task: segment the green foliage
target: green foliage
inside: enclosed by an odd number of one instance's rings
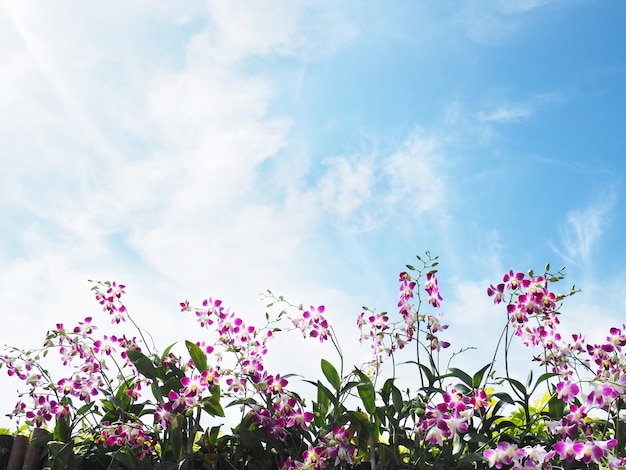
[[[584,348],[560,342],[556,329],[559,303],[577,291],[553,295],[547,286],[563,279],[563,272],[549,273],[549,264],[544,275],[507,273],[502,284],[488,288],[491,296],[508,307],[501,338],[491,361],[470,372],[451,365],[456,352],[441,366],[446,347],[437,276],[438,259],[427,252],[400,274],[401,294],[398,316],[365,308],[358,320],[362,338],[371,341],[372,359],[365,364],[344,369],[344,358],[333,331],[324,317],[324,308],[295,306],[267,291],[268,307],[282,307],[275,317],[266,312],[264,328],[252,327],[223,308],[220,301],[206,300],[200,309],[181,302],[182,310],[195,313],[204,329],[214,324],[218,335],[214,343],[184,341],[183,356],[176,354],[174,342],[159,353],[145,341],[144,330],[135,325],[120,300],[124,287],[111,282],[95,283],[96,300],[119,322],[121,316],[136,326],[141,342],[123,336],[117,345],[124,353],[110,360],[101,340],[94,340],[90,317],[70,331],[58,326],[48,334],[43,349],[23,351],[13,348],[0,358],[0,364],[28,383],[30,389],[19,398],[33,398],[36,406],[16,412],[27,420],[17,431],[25,434],[38,425],[47,425],[52,433],[39,440],[47,446],[51,470],[114,469],[279,469],[283,470],[337,468],[415,469],[552,468],[599,468],[613,458],[614,466],[625,464],[626,424],[619,414],[624,412],[626,366],[621,348],[626,345],[626,332],[612,328],[611,338],[590,361],[579,358]],[[339,355],[339,368],[327,359],[320,360],[321,380],[303,380],[312,387],[310,402],[288,388],[287,376],[273,375],[264,369],[265,343],[275,334],[299,329],[305,336],[332,343]],[[531,372],[524,382],[509,374],[508,361],[511,345],[516,336],[540,348],[536,358],[543,369],[536,379]],[[56,347],[69,364],[75,355],[86,361],[67,382],[53,380],[41,361]],[[602,388],[607,404],[597,403],[592,418],[579,389],[588,382]],[[565,435],[580,444],[604,446],[593,454],[561,455]],[[395,374],[397,364],[410,367],[414,380],[403,390]],[[96,381],[78,380],[86,367],[101,371]],[[395,364],[400,348],[414,355],[414,359]],[[503,353],[505,374],[496,375],[496,359]],[[224,417],[239,417],[228,430]],[[597,358],[602,369],[592,369]],[[225,355],[232,359],[230,363],[222,362]],[[388,379],[381,373],[392,369]],[[568,425],[566,431],[553,430]]]

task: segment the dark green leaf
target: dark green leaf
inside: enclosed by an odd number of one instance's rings
[[[182,455],[183,447],[183,437],[181,428],[181,424],[184,424],[184,417],[179,415],[177,420],[174,420],[171,427],[169,429],[170,442],[172,447],[173,456],[175,460],[179,460]]]
[[[157,372],[155,367],[151,360],[145,355],[139,351],[135,350],[128,350],[127,355],[140,374],[149,379],[153,380],[153,381],[157,379]]]
[[[211,416],[225,417],[224,411],[219,401],[219,396],[212,395],[212,396],[204,400],[202,406],[203,410],[207,412]]]
[[[337,407],[339,406],[339,402],[337,398],[334,393],[329,390],[325,385],[320,382],[322,381],[318,381],[317,384],[317,393],[319,397],[321,393],[322,394],[325,395],[333,404],[336,408]]]
[[[515,402],[510,395],[504,392],[497,392],[492,395],[492,396],[497,398],[501,401],[507,404],[513,405]]]
[[[328,408],[330,404],[330,399],[327,394],[326,391],[329,389],[324,390],[323,388],[319,387],[317,387],[317,404],[324,408],[324,410],[328,410]]]
[[[485,460],[483,456],[479,454],[463,454],[465,455],[461,455],[458,459],[458,464],[462,464],[469,463],[484,461]]]
[[[342,396],[352,389],[357,386],[359,382],[353,381],[349,381],[351,382],[346,383],[339,392],[340,396]]]
[[[473,379],[468,374],[461,370],[456,368],[451,367],[449,370],[453,375],[463,381],[467,386],[472,387],[473,385]]]
[[[48,446],[51,450],[52,464],[49,470],[65,470],[72,467],[70,464],[70,460],[74,458],[73,447],[73,442],[68,442],[59,449],[55,449],[54,446]]]
[[[357,387],[358,393],[361,399],[365,409],[370,415],[374,414],[376,410],[375,397],[375,391],[373,386],[370,381],[370,383],[360,384]]]
[[[503,379],[505,380],[509,383],[516,389],[525,397],[528,396],[526,387],[519,381],[515,379],[508,377]]]
[[[385,405],[388,405],[394,380],[393,378],[390,378],[386,380],[381,389],[380,392],[381,397]]]
[[[321,367],[325,377],[334,389],[338,391],[341,386],[341,379],[336,369],[328,360],[322,359],[321,362]]]
[[[189,352],[191,358],[195,366],[199,372],[205,372],[208,368],[206,354],[199,346],[194,343],[189,341],[185,341],[186,346]]]
[[[53,438],[58,441],[68,442],[71,438],[71,430],[69,422],[69,418],[60,418],[62,419],[57,419],[53,433]]]
[[[426,377],[428,381],[428,386],[431,387],[433,386],[436,380],[436,377],[426,365],[420,363],[418,365],[420,368],[422,372]]]
[[[126,469],[136,469],[140,468],[140,464],[133,454],[129,452],[118,451],[114,454],[113,459],[121,463],[122,467]]]
[[[87,403],[79,408],[76,412],[76,415],[79,416],[85,415],[95,404],[95,402],[93,401],[88,403]]]
[[[565,402],[561,399],[554,396],[550,398],[548,405],[548,409],[550,417],[554,420],[559,420],[563,418],[564,414],[565,406]]]
[[[480,387],[483,378],[485,373],[489,368],[492,364],[490,363],[481,368],[478,372],[476,372],[472,378],[472,387],[475,389]]]
[[[542,374],[537,380],[530,394],[531,395],[535,392],[538,386],[542,383],[553,377],[558,375],[557,373],[549,372]]]
[[[489,443],[491,439],[484,435],[479,433],[472,432],[468,432],[465,436],[465,439],[469,442],[473,442],[477,443],[481,445]]]
[[[404,404],[400,390],[396,387],[394,386],[392,389],[392,398],[393,404],[396,409],[398,411],[402,409]]]

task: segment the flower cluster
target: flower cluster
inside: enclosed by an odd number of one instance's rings
[[[260,329],[248,325],[233,313],[224,308],[221,301],[209,299],[203,302],[203,308],[199,309],[190,307],[188,302],[181,303],[182,311],[194,311],[201,326],[218,331],[218,339],[205,350],[217,359],[214,377],[218,374],[225,377],[224,384],[227,390],[233,397],[237,397],[248,411],[245,415],[244,422],[253,423],[257,429],[263,430],[273,437],[284,443],[295,434],[304,435],[309,432],[309,426],[315,414],[305,410],[299,397],[288,390],[288,380],[279,374],[271,374],[265,369],[264,356],[267,351],[267,343],[273,336],[274,329],[267,327]],[[318,339],[321,343],[332,338],[328,321],[324,315],[324,305],[305,310],[298,308],[299,315],[286,315],[294,327],[302,332],[304,337]],[[170,403],[166,404],[166,409],[159,412],[158,419],[165,420],[175,417],[184,408],[186,395],[182,389],[180,393],[170,392]],[[227,352],[235,353],[236,361],[234,367],[226,368],[223,364],[223,358]]]
[[[317,445],[311,445],[303,452],[301,460],[293,460],[289,458],[279,466],[279,470],[292,470],[296,469],[311,470],[321,470],[327,467],[337,467],[344,468],[351,466],[355,463],[356,448],[352,445],[349,433],[348,428],[334,425],[330,432],[322,435]]]
[[[206,352],[215,356],[219,363],[227,352],[236,352],[238,357],[245,358],[250,361],[260,361],[267,352],[267,342],[273,338],[273,331],[269,329],[259,329],[255,326],[246,324],[243,319],[223,306],[221,300],[209,298],[204,300],[201,308],[194,308],[190,306],[188,300],[180,304],[182,312],[194,311],[198,321],[202,328],[218,333],[214,343],[207,348]]]
[[[103,311],[111,315],[112,319],[112,323],[118,324],[126,320],[126,307],[121,303],[120,299],[125,293],[125,285],[119,285],[115,282],[106,282],[96,282],[92,289],[95,293],[96,300],[102,305]]]
[[[360,333],[360,343],[369,342],[372,355],[367,367],[373,376],[377,375],[384,360],[419,337],[420,332],[424,333],[426,341],[426,350],[439,352],[450,346],[449,342],[440,340],[438,334],[449,327],[440,322],[444,312],[424,314],[420,313],[421,303],[421,294],[419,290],[422,286],[427,297],[427,304],[432,308],[439,309],[443,299],[439,290],[438,281],[435,270],[429,269],[436,265],[436,262],[424,261],[424,268],[418,271],[418,275],[415,280],[408,272],[404,271],[399,274],[399,287],[400,297],[397,305],[400,318],[393,322],[387,312],[376,312],[368,310],[362,312],[358,315],[357,323]],[[425,279],[423,287],[419,282],[423,277]],[[412,266],[408,266],[410,270],[417,270]],[[417,297],[417,305],[412,302]]]
[[[474,408],[468,405],[470,402],[470,398],[454,388],[452,388],[443,394],[443,402],[435,404],[429,402],[424,417],[420,423],[419,434],[424,436],[428,443],[442,445],[444,440],[448,439],[452,439],[458,434],[463,434],[468,431],[469,423],[474,413]]]
[[[8,374],[20,378],[27,386],[27,391],[20,396],[29,398],[30,406],[20,400],[14,408],[13,416],[25,416],[27,421],[38,427],[43,427],[53,419],[63,419],[70,414],[70,398],[75,398],[88,405],[99,393],[99,389],[105,385],[108,379],[105,374],[108,368],[105,358],[110,355],[117,345],[125,354],[128,349],[140,350],[135,339],[130,340],[125,337],[105,336],[97,341],[91,336],[97,328],[91,317],[87,317],[73,328],[67,329],[60,323],[49,333],[41,350],[20,351],[14,350],[9,354],[0,356],[0,362],[6,366]],[[64,367],[69,369],[69,374],[52,383],[48,372],[42,368],[41,362],[52,350],[56,350]]]
[[[293,325],[303,333],[304,337],[318,338],[320,342],[323,342],[331,337],[328,321],[324,316],[325,307],[323,305],[317,307],[311,306],[309,310],[304,311],[301,316],[296,316],[290,317]]]
[[[138,421],[130,422],[122,422],[110,423],[105,421],[102,424],[100,433],[95,442],[104,443],[109,447],[118,449],[125,448],[130,449],[137,458],[141,460],[150,457],[154,455],[157,442],[145,432],[144,424]]]
[[[533,446],[527,446],[520,448],[517,444],[505,441],[501,441],[495,449],[488,449],[484,452],[484,456],[489,466],[500,469],[504,466],[508,466],[515,469],[532,469],[551,468],[549,461],[556,453],[554,450],[550,451],[546,450],[544,446],[538,444]]]
[[[311,412],[304,411],[297,399],[285,392],[281,391],[272,399],[270,407],[264,407],[257,404],[252,406],[247,418],[259,426],[265,429],[271,435],[284,442],[291,435],[291,431],[299,432],[308,430],[308,424],[313,420],[314,416]]]
[[[559,380],[552,390],[553,395],[565,405],[563,416],[546,420],[546,428],[555,440],[554,452],[561,460],[569,462],[598,463],[604,458],[611,468],[621,468],[626,462],[624,458],[616,458],[610,451],[618,442],[614,439],[600,439],[601,421],[589,419],[590,413],[604,412],[608,419],[612,416],[618,418],[617,427],[621,427],[619,416],[626,396],[626,341],[626,326],[611,329],[604,344],[586,344],[582,334],[573,334],[570,341],[564,339],[558,330],[559,322],[557,303],[564,296],[558,296],[549,290],[549,282],[557,279],[549,275],[527,277],[522,273],[514,273],[511,269],[503,278],[503,282],[496,286],[490,285],[487,291],[496,304],[506,302],[508,318],[514,332],[527,347],[540,348],[542,352],[535,356],[535,360],[552,372]],[[501,442],[497,449],[489,449],[484,453],[491,467],[520,461],[512,456],[509,446]],[[593,375],[583,380],[577,368],[578,364]],[[518,449],[516,455],[526,456],[524,449]],[[589,389],[585,397],[582,388],[586,383]]]
[[[582,334],[564,335],[560,330],[560,305],[566,295],[557,295],[550,287],[562,274],[527,275],[509,270],[498,284],[489,286],[486,293],[505,308],[504,344],[506,361],[513,338],[534,351],[534,359],[543,372],[533,385],[532,373],[525,384],[509,376],[495,376],[495,359],[472,375],[450,366],[440,370],[439,361],[450,345],[445,338],[436,258],[427,257],[417,269],[409,265],[399,276],[398,314],[364,309],[357,318],[361,341],[370,344],[371,360],[344,376],[343,357],[323,305],[306,309],[288,303],[281,297],[273,299],[289,306],[274,318],[267,312],[264,325],[253,325],[225,307],[220,299],[207,298],[198,308],[182,301],[180,311],[192,313],[201,329],[201,339],[184,343],[187,355],[181,355],[173,344],[160,353],[147,342],[123,303],[126,287],[115,282],[96,282],[92,290],[114,329],[131,324],[137,328],[138,338],[119,332],[105,332],[90,315],[68,328],[59,322],[48,334],[41,349],[25,350],[8,347],[0,357],[0,366],[24,385],[12,414],[33,427],[52,429],[55,439],[72,444],[56,458],[69,459],[71,452],[85,453],[83,468],[171,468],[192,469],[216,458],[221,468],[278,468],[282,470],[352,468],[362,463],[378,468],[488,468],[521,470],[563,468],[626,468],[626,324],[611,328],[603,341],[589,343]],[[297,330],[316,342],[332,342],[342,363],[339,372],[327,359],[321,361],[323,379],[303,382],[314,387],[317,395],[310,403],[290,388],[289,376],[272,372],[266,357],[273,338],[280,332]],[[416,365],[417,372],[406,391],[398,389],[395,375],[396,353],[411,354],[408,344],[414,345],[415,359],[403,363]],[[229,432],[221,428],[225,411],[238,412],[240,421]],[[392,365],[394,374],[382,384],[381,367]],[[60,375],[44,366],[51,358],[60,362]],[[208,428],[199,420],[207,415],[219,424]],[[530,402],[541,385],[544,396],[531,407]]]

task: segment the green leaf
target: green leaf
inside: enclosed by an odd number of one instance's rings
[[[475,462],[481,462],[485,460],[483,456],[479,454],[463,454],[465,455],[461,455],[458,459],[458,464],[469,464]]]
[[[526,387],[519,381],[515,379],[510,378],[506,378],[507,381],[525,397],[528,396]]]
[[[46,447],[47,443],[53,439],[53,434],[48,432],[49,431],[44,431],[44,434],[39,437],[32,438],[31,436],[30,444],[35,446],[36,447]]]
[[[211,427],[207,435],[208,435],[209,443],[213,444],[211,445],[216,445],[218,442],[218,440],[220,432],[221,425],[219,425]]]
[[[335,407],[339,407],[339,402],[337,398],[334,393],[333,393],[320,381],[318,381],[316,385],[317,385],[317,392],[318,396],[323,395],[324,395],[332,402]]]
[[[342,388],[339,393],[341,397],[342,396],[344,395],[348,392],[357,386],[359,382],[355,381],[349,381],[351,382],[347,382]]]
[[[467,386],[472,387],[473,387],[473,379],[468,374],[461,370],[456,368],[451,367],[449,370],[453,375],[463,381]]]
[[[205,372],[208,368],[207,361],[205,352],[197,345],[189,341],[185,341],[186,346],[189,352],[191,358],[195,366],[199,372]]]
[[[133,469],[140,468],[140,464],[133,454],[129,452],[123,452],[120,450],[114,454],[113,459],[119,462],[124,468],[129,469]]]
[[[512,387],[516,395],[520,398],[524,398],[524,399],[528,398],[530,394],[528,392],[525,386],[518,380],[514,379],[510,377],[500,377],[496,380],[507,381]]]
[[[135,350],[128,350],[127,355],[140,374],[141,374],[145,377],[154,381],[157,380],[157,371],[154,365],[150,359],[145,355],[139,351]]]
[[[70,460],[74,458],[73,447],[73,442],[68,442],[59,449],[54,451],[53,450],[52,459],[53,457],[52,464],[49,470],[65,470],[72,467],[70,464]]]
[[[432,387],[434,384],[436,380],[435,376],[432,372],[426,365],[419,363],[418,365],[428,380],[428,387]]]
[[[536,390],[539,385],[543,382],[553,377],[558,375],[557,373],[549,372],[542,374],[537,380],[532,390],[529,395],[532,395]]]
[[[390,378],[385,381],[385,382],[380,392],[381,397],[385,405],[388,406],[391,393],[391,388],[392,390],[394,379]]]
[[[109,411],[115,410],[116,408],[116,406],[109,400],[106,399],[102,399],[100,400],[103,407],[104,408]],[[114,399],[116,398],[114,397],[109,397]]]
[[[492,364],[493,363],[489,363],[482,368],[477,372],[476,372],[472,378],[472,387],[475,389],[479,388],[482,382],[485,373],[489,368]]]
[[[489,443],[490,439],[486,436],[482,434],[474,432],[467,432],[469,433],[465,434],[465,439],[469,442],[474,442],[479,444],[482,445]]]
[[[556,396],[552,396],[548,402],[548,410],[550,417],[554,420],[559,420],[563,418],[564,414],[565,406],[565,402],[561,399],[557,398]]]
[[[321,362],[321,367],[325,377],[335,390],[339,390],[341,386],[341,379],[336,369],[328,360],[322,359]]]
[[[317,402],[320,407],[323,407],[323,409],[328,410],[328,408],[330,404],[330,399],[327,394],[328,389],[324,390],[323,388],[318,386],[317,389]]]
[[[392,401],[395,408],[399,411],[403,408],[404,403],[402,397],[402,395],[400,391],[397,387],[393,386],[392,391]]]
[[[239,440],[243,445],[247,447],[255,454],[259,456],[263,454],[264,450],[262,439],[260,439],[259,432],[256,430],[250,430],[242,426],[239,430]]]
[[[500,431],[501,431],[508,428],[518,428],[518,425],[512,421],[507,419],[499,420],[496,424],[496,429]]]
[[[71,428],[69,422],[69,418],[63,418],[57,419],[53,433],[53,438],[58,441],[68,442],[71,438]]]
[[[502,402],[506,403],[507,404],[513,405],[516,403],[515,402],[509,394],[504,392],[497,392],[492,395],[492,396],[497,398]]]
[[[76,416],[80,416],[84,415],[94,406],[96,402],[92,401],[92,402],[87,403],[79,408],[76,412]]]
[[[178,342],[174,342],[166,348],[163,352],[161,356],[162,363],[169,354],[173,348],[177,343]]]
[[[181,423],[185,424],[184,423],[184,417],[179,415],[177,420],[173,420],[172,425],[169,429],[170,443],[171,443],[173,456],[175,460],[179,460],[182,455],[183,447],[183,437],[181,427]]]
[[[220,403],[219,395],[212,395],[212,396],[204,400],[202,406],[203,410],[207,412],[211,416],[224,417],[225,415],[224,411]]]
[[[374,414],[376,410],[375,395],[375,391],[373,386],[370,381],[369,385],[368,383],[362,383],[357,386],[358,392],[363,404],[365,409],[370,415]]]

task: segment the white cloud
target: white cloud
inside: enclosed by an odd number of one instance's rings
[[[322,210],[320,217],[345,229],[350,227],[350,231],[367,231],[381,228],[399,213],[407,215],[412,219],[427,213],[443,212],[446,202],[446,178],[447,172],[436,137],[425,137],[425,132],[418,129],[411,133],[394,149],[363,154],[329,158],[325,162],[323,174],[308,192],[301,196],[309,207],[316,207]]]
[[[375,175],[371,167],[357,159],[351,161],[346,158],[333,158],[326,161],[326,173],[320,181],[318,190],[320,194],[321,202],[325,211],[335,213],[341,217],[346,217],[363,207],[370,205],[372,196],[372,188],[375,182]]]
[[[566,215],[566,220],[561,229],[562,247],[552,246],[555,252],[561,256],[569,263],[580,266],[585,276],[591,275],[593,249],[600,239],[607,224],[607,220],[616,201],[617,195],[612,189],[601,195],[597,201],[584,208],[570,211]]]
[[[235,63],[251,56],[263,57],[272,55],[294,57],[305,61],[312,60],[331,53],[344,46],[358,35],[358,30],[343,14],[342,9],[335,4],[324,2],[297,1],[286,3],[277,3],[269,1],[251,1],[223,2],[212,0],[208,2],[210,28],[204,33],[196,37],[192,43],[189,52],[192,57],[199,51],[204,60],[217,61],[224,64]],[[208,44],[212,53],[207,57],[204,51]],[[325,8],[332,4],[333,8]]]
[[[325,303],[341,333],[353,332],[357,302],[349,283],[338,285],[334,268],[343,260],[323,259],[316,248],[329,224],[360,232],[397,230],[402,223],[426,226],[422,231],[411,228],[411,244],[425,232],[440,234],[431,224],[419,224],[431,213],[440,218],[449,204],[448,154],[439,136],[417,129],[393,148],[328,158],[320,165],[301,149],[289,147],[292,117],[276,111],[276,93],[286,86],[264,62],[298,69],[348,45],[360,32],[333,3],[303,2],[212,2],[178,6],[165,2],[109,3],[68,10],[70,2],[35,8],[15,2],[10,5],[15,25],[0,17],[0,50],[8,59],[0,65],[0,83],[7,92],[0,96],[0,158],[7,169],[0,177],[0,216],[13,228],[0,239],[0,310],[8,312],[0,342],[38,343],[40,333],[61,319],[69,324],[97,310],[85,279],[116,280],[127,283],[132,312],[161,342],[197,333],[179,315],[177,302],[187,297],[192,303],[215,295],[253,322],[264,318],[257,294],[268,287],[296,302]],[[369,295],[378,295],[380,270],[377,261],[365,260],[359,267],[359,280],[350,280]],[[497,105],[484,111],[485,120],[498,123],[516,115]],[[474,309],[479,287],[469,284],[458,292],[468,303],[460,311]],[[310,369],[313,353],[297,359],[292,371]],[[355,247],[364,260],[371,255]],[[292,342],[279,351],[289,353]],[[356,347],[345,353],[360,355]]]
[[[530,109],[524,106],[513,106],[511,107],[501,107],[489,112],[482,111],[478,113],[478,119],[481,121],[503,123],[519,121],[528,118],[531,114]]]
[[[443,160],[439,154],[438,143],[435,138],[424,138],[419,131],[407,138],[398,151],[393,154],[384,164],[384,171],[389,179],[389,192],[387,198],[388,204],[399,204],[402,210],[407,210],[403,206],[408,203],[408,209],[415,216],[427,211],[437,211],[446,203],[446,171]]]
[[[561,0],[521,0],[509,1],[503,0],[495,2],[484,2],[477,0],[466,0],[463,4],[458,14],[454,16],[453,23],[462,25],[468,37],[476,42],[486,44],[495,44],[509,39],[519,31],[523,23],[528,20],[529,13],[552,4],[562,3]]]
[[[256,55],[299,56],[298,60],[310,60],[337,49],[357,33],[344,19],[312,4],[292,4],[278,8],[270,4],[213,2],[202,12],[194,5],[192,17],[164,5],[66,9],[61,6],[33,9],[24,4],[10,3],[10,21],[2,18],[1,49],[7,58],[0,66],[0,82],[6,92],[0,99],[0,131],[3,144],[0,156],[6,170],[1,177],[0,206],[13,231],[2,233],[0,279],[4,287],[0,310],[17,313],[6,318],[0,341],[29,346],[38,345],[45,331],[60,320],[70,324],[99,308],[92,301],[86,279],[116,280],[127,283],[137,317],[150,326],[156,338],[184,339],[188,322],[171,319],[178,314],[178,295],[200,302],[204,296],[217,295],[243,315],[264,311],[257,294],[268,287],[295,296],[294,301],[320,299],[321,291],[341,303],[347,297],[336,290],[303,280],[316,255],[302,247],[315,232],[314,215],[305,206],[276,198],[292,184],[270,175],[267,182],[262,177],[263,163],[276,156],[288,137],[290,118],[269,111],[278,84],[268,71],[248,72],[240,61]],[[303,8],[316,15],[316,26],[302,24],[310,20]],[[154,44],[143,39],[150,29]]]
[[[546,108],[547,106],[564,102],[566,98],[562,93],[552,92],[536,93],[523,100],[516,102],[511,102],[505,99],[492,99],[496,104],[486,105],[487,110],[482,110],[477,113],[477,117],[479,121],[490,123],[506,123],[517,122],[529,119],[538,112]]]
[[[499,0],[497,3],[498,7],[503,13],[510,14],[515,14],[524,13],[556,3],[562,3],[562,0]]]

